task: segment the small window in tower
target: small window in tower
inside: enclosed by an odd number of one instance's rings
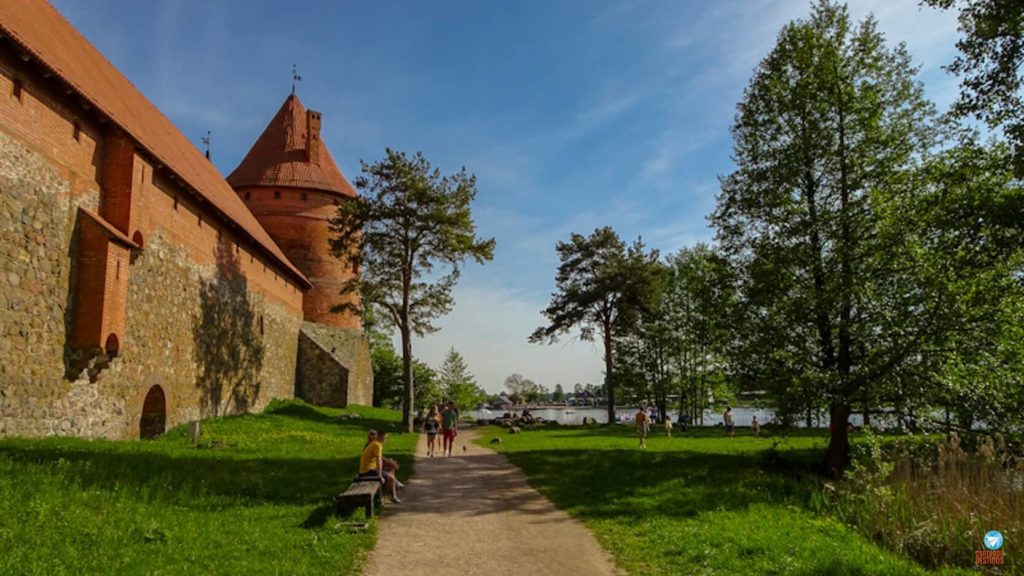
[[[115,275],[115,279],[120,279],[120,267],[121,269],[120,263],[120,259],[118,259],[114,262],[116,262]]]
[[[15,78],[12,85],[12,96],[20,102],[22,101],[23,84],[21,79]]]
[[[281,192],[279,191],[275,191],[274,194],[274,199],[280,199],[281,197]]]
[[[358,260],[353,260],[351,264],[351,271],[354,275],[359,273],[359,265]]]
[[[73,138],[76,142],[80,141],[81,135],[81,126],[77,121],[73,123]]]
[[[262,315],[260,315],[259,318],[259,331],[261,336],[264,335],[264,319]]]
[[[301,195],[301,200],[303,201],[307,201],[308,197],[308,195],[306,192],[302,192]]]
[[[178,201],[178,197],[175,195],[173,199],[173,208],[176,212],[178,210],[178,206],[179,202]]]

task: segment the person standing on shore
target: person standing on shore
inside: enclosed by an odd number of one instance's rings
[[[443,445],[442,449],[443,455],[452,456],[454,440],[457,435],[458,419],[458,414],[453,402],[449,401],[446,406],[446,410],[442,413],[442,425]]]
[[[760,425],[756,415],[753,415],[751,426],[753,435],[757,439],[759,436]]]
[[[639,446],[642,448],[646,448],[646,438],[649,431],[649,418],[647,413],[642,407],[635,416],[636,429],[639,440]]]
[[[734,421],[731,406],[727,406],[725,411],[723,415],[723,418],[726,436],[730,437],[734,437]]]

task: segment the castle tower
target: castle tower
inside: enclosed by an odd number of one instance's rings
[[[306,109],[294,93],[288,96],[274,117],[237,168],[226,179],[275,242],[313,285],[303,296],[304,322],[299,341],[299,365],[296,388],[297,395],[314,404],[342,407],[350,403],[370,405],[372,401],[372,376],[367,345],[361,334],[359,316],[331,312],[331,307],[344,302],[359,303],[358,295],[340,295],[342,284],[358,275],[358,271],[330,253],[329,241],[329,220],[336,212],[336,200],[356,197],[356,192],[341,173],[320,137],[321,113]]]
[[[305,108],[295,94],[291,93],[237,168],[226,179],[278,245],[314,286],[304,297],[304,316],[307,321],[358,330],[361,326],[357,315],[330,313],[331,307],[346,300],[358,302],[358,296],[340,296],[341,285],[357,273],[329,252],[329,236],[328,221],[336,211],[335,201],[340,198],[354,198],[356,193],[340,171],[320,138],[321,114]]]

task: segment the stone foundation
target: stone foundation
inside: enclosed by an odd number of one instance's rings
[[[75,224],[78,204],[94,209],[98,193],[68,194],[72,184],[41,156],[0,131],[0,384],[0,436],[76,435],[86,437],[139,438],[143,402],[152,388],[159,385],[166,399],[166,423],[168,427],[201,417],[261,410],[272,398],[290,398],[294,394],[300,313],[251,290],[238,268],[233,251],[225,244],[212,264],[197,264],[187,249],[168,240],[157,230],[147,241],[144,249],[133,252],[128,278],[125,331],[117,355],[76,374],[76,352],[68,346],[74,302],[69,288],[74,281],[72,270],[76,249]]]
[[[303,322],[299,338],[299,359],[296,380],[296,395],[309,403],[340,408],[351,404],[372,405],[373,379],[368,343],[358,330],[352,330],[308,322]]]

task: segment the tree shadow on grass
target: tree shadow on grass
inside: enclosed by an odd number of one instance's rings
[[[400,427],[397,422],[388,420],[356,416],[349,414],[343,414],[339,416],[334,416],[325,413],[316,407],[308,404],[297,402],[284,402],[277,405],[272,405],[263,413],[285,416],[299,420],[324,424],[337,427],[344,430],[385,430],[391,433],[398,432]]]
[[[319,502],[343,489],[357,472],[358,462],[355,458],[333,459],[287,458],[241,458],[212,454],[180,455],[134,451],[118,452],[40,444],[0,446],[0,455],[19,465],[50,468],[67,482],[82,489],[98,489],[138,495],[143,498],[193,508],[219,508],[233,499],[237,505],[280,504],[305,504]]]
[[[677,451],[669,452],[646,452],[638,450],[541,450],[507,453],[507,457],[527,474],[532,485],[546,495],[558,506],[583,519],[608,519],[647,516],[693,517],[707,511],[744,509],[758,503],[806,505],[812,487],[816,482],[812,467],[818,452],[810,449],[787,451],[782,462],[769,469],[762,468],[758,455]]]
[[[324,501],[320,505],[313,509],[304,521],[298,526],[308,529],[313,529],[323,527],[329,519],[333,517],[335,512],[335,506],[333,502]]]

